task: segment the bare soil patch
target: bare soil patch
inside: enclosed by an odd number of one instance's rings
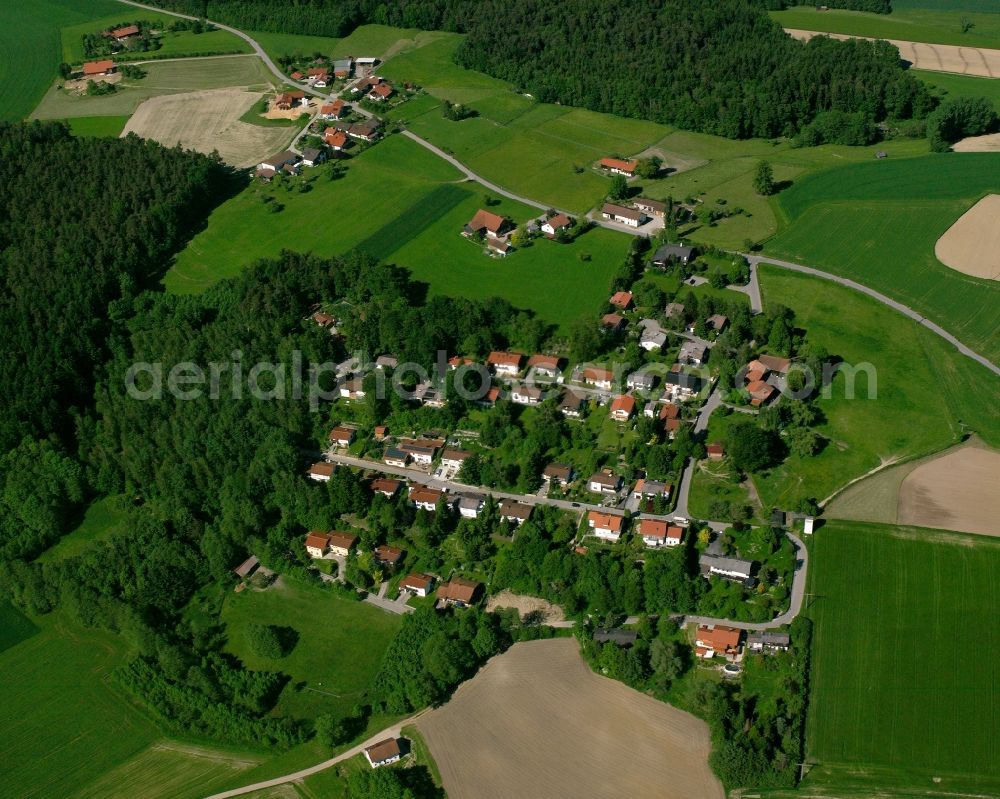
[[[981,200],[954,223],[936,243],[935,255],[945,265],[962,273],[981,278],[1000,280],[1000,195],[989,195]]]
[[[217,150],[225,162],[240,168],[250,167],[287,146],[293,134],[286,129],[256,125],[240,121],[240,117],[258,101],[262,94],[237,88],[225,88],[158,96],[145,100],[132,116],[121,135],[131,133],[160,142],[166,146],[173,146],[179,143],[182,147],[205,153]]]
[[[899,490],[898,523],[1000,537],[1000,458],[1000,452],[974,444],[951,451],[918,466],[905,477]]]
[[[952,150],[956,152],[1000,152],[1000,133],[972,137],[968,137],[957,142],[952,146]]]
[[[1000,77],[1000,50],[949,45],[931,44],[898,40],[887,40],[899,49],[901,59],[911,63],[914,68],[928,70],[995,78]],[[868,38],[793,29],[784,29],[794,38],[807,40],[816,36],[825,35],[835,39]]]
[[[527,615],[535,613],[541,614],[542,623],[550,623],[556,621],[562,621],[566,618],[563,609],[559,606],[537,597],[516,594],[507,589],[489,598],[487,604],[487,610],[491,612],[499,608],[517,610],[520,618],[524,619]]]
[[[553,639],[516,644],[506,653],[491,660],[474,679],[462,685],[449,703],[432,711],[417,722],[442,775],[444,787],[451,799],[618,799],[622,797],[656,797],[660,799],[724,799],[724,790],[707,765],[710,743],[708,725],[690,715],[618,683],[593,673],[582,659],[574,639]]]
[[[708,164],[708,160],[681,154],[655,146],[647,148],[633,157],[638,158],[649,158],[655,155],[661,159],[664,170],[659,177],[667,177]]]

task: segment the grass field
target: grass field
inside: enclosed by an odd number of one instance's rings
[[[996,281],[974,279],[943,266],[934,255],[934,244],[942,234],[985,194],[1000,191],[1000,154],[956,153],[851,165],[813,175],[778,195],[778,203],[790,226],[766,244],[766,252],[852,278],[914,308],[956,335],[963,342],[995,362],[1000,359],[1000,288]]]
[[[166,32],[160,38],[161,48],[152,51],[130,53],[121,60],[138,60],[225,53],[251,53],[252,49],[249,43],[221,29],[198,34],[188,31]],[[111,3],[116,10],[105,16],[62,28],[61,43],[62,60],[71,64],[80,64],[86,58],[83,47],[82,37],[86,34],[97,33],[123,22],[144,20],[156,25],[166,26],[177,19],[169,15]]]
[[[602,229],[592,230],[569,246],[541,240],[503,260],[483,256],[481,247],[459,236],[462,227],[483,204],[483,188],[473,183],[452,183],[461,176],[452,167],[408,139],[394,135],[350,163],[346,177],[332,182],[320,175],[309,192],[299,194],[291,181],[282,186],[253,186],[214,211],[206,228],[181,252],[163,282],[168,290],[182,293],[195,292],[236,273],[256,258],[277,255],[282,248],[290,247],[330,257],[358,247],[410,269],[415,280],[428,282],[431,293],[474,297],[501,296],[522,307],[533,309],[546,321],[562,325],[582,315],[594,313],[606,295],[611,275],[628,248],[627,236]],[[539,212],[504,199],[490,209],[522,223]],[[272,214],[260,197],[273,194],[285,209]],[[589,253],[591,261],[581,262],[579,253]]]
[[[856,795],[822,791],[844,783],[862,790],[859,795],[905,795],[892,790],[897,787],[928,795],[996,795],[1000,789],[1000,736],[995,714],[1000,688],[1000,664],[990,654],[1000,646],[1000,632],[995,623],[1000,601],[995,575],[1000,566],[1000,544],[994,540],[907,528],[831,521],[814,535],[810,574],[812,598],[808,612],[815,622],[808,729],[808,761],[819,764],[811,770],[802,791],[811,795]]]
[[[806,329],[809,341],[850,364],[871,363],[877,376],[877,398],[869,399],[863,374],[856,382],[856,399],[847,399],[843,374],[835,377],[830,398],[817,401],[827,420],[817,429],[831,441],[820,454],[805,458],[790,456],[784,464],[754,478],[765,507],[791,507],[803,495],[822,500],[849,481],[880,465],[883,459],[916,457],[938,451],[958,441],[965,429],[976,431],[990,446],[1000,446],[1000,421],[989,398],[1000,396],[1000,380],[985,368],[958,353],[943,340],[911,320],[860,293],[826,281],[762,265],[760,278],[765,307],[779,303],[795,310],[797,326]]]
[[[920,70],[915,70],[914,74],[934,89],[934,93],[940,96],[949,98],[966,97],[986,97],[992,102],[996,109],[1000,112],[1000,80],[995,79]]]
[[[41,631],[0,653],[0,682],[4,687],[4,700],[0,705],[0,743],[5,755],[0,761],[0,781],[5,795],[27,799],[59,796],[68,797],[80,786],[103,775],[150,745],[160,735],[155,726],[109,685],[110,671],[121,663],[126,651],[119,637],[106,632],[83,629],[48,616],[37,624]]]
[[[56,75],[60,59],[60,27],[85,22],[124,7],[112,0],[89,0],[84,5],[75,0],[34,0],[30,3],[0,3],[0,120],[13,121],[24,119],[31,113]]]
[[[129,115],[117,116],[72,117],[64,120],[69,124],[72,134],[79,137],[109,137],[118,138],[128,121]]]
[[[820,31],[870,37],[973,47],[1000,48],[1000,10],[992,0],[893,0],[893,13],[886,15],[838,10],[819,11],[809,7],[801,7],[770,13],[785,28]],[[974,26],[968,33],[962,33],[961,24],[963,17],[974,22]]]
[[[343,715],[362,699],[365,691],[379,664],[384,650],[400,625],[399,618],[369,605],[336,597],[321,588],[284,580],[263,592],[250,591],[228,595],[221,616],[226,628],[227,650],[237,655],[249,668],[257,670],[278,670],[292,677],[279,699],[279,712],[299,718],[311,718],[326,712]],[[260,658],[248,650],[245,640],[246,627],[252,623],[292,627],[300,637],[289,655],[278,660]]]
[[[18,644],[36,634],[40,630],[34,623],[7,601],[0,601],[0,653]]]
[[[60,89],[53,83],[33,113],[32,118],[57,119],[77,117],[116,116],[130,116],[144,99],[155,96],[226,87],[250,87],[259,90],[269,89],[275,79],[258,57],[225,57],[209,60],[162,62],[150,62],[142,67],[148,73],[144,78],[119,82],[120,90],[110,95],[92,97],[72,95]]]
[[[104,539],[121,530],[125,517],[125,510],[120,496],[111,496],[102,498],[92,503],[87,509],[79,525],[60,539],[58,543],[48,549],[37,558],[39,562],[50,562],[80,554],[92,541]]]
[[[298,56],[311,56],[315,51],[333,58],[350,56],[359,57],[376,57],[384,59],[403,49],[413,46],[432,34],[412,29],[404,29],[372,24],[360,26],[345,38],[339,38],[283,33],[249,32],[274,60],[284,55]]]

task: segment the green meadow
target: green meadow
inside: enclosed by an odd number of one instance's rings
[[[334,58],[351,56],[358,57],[376,57],[383,60],[433,34],[413,29],[404,29],[372,24],[360,26],[346,37],[338,38],[287,33],[259,32],[248,32],[274,60],[284,55],[294,56],[310,56],[316,52]]]
[[[124,497],[117,495],[102,498],[95,501],[87,508],[82,519],[77,527],[65,535],[53,546],[43,552],[38,558],[38,562],[51,562],[78,555],[92,542],[105,539],[122,530],[126,515]]]
[[[199,292],[221,279],[238,273],[255,259],[277,255],[285,247],[329,257],[357,247],[409,269],[414,279],[428,283],[430,293],[473,297],[502,296],[518,306],[535,310],[544,320],[560,325],[594,312],[606,297],[608,285],[629,244],[628,236],[601,229],[592,230],[568,246],[542,239],[502,260],[484,255],[481,247],[459,235],[463,226],[485,202],[483,187],[471,182],[454,182],[462,176],[451,166],[411,140],[393,135],[350,162],[345,177],[330,182],[322,168],[304,174],[311,180],[311,191],[299,192],[300,181],[277,181],[265,187],[255,183],[214,211],[206,226],[177,257],[163,281],[167,290],[180,293]],[[538,210],[496,197],[490,210],[522,223],[538,215]],[[276,204],[282,207],[277,213],[270,210]]]
[[[918,70],[914,70],[914,74],[927,84],[934,89],[934,93],[943,98],[974,97],[985,97],[991,101],[996,109],[1000,112],[1000,79]]]
[[[808,614],[814,621],[810,703],[807,726],[807,759],[811,767],[800,794],[822,796],[994,796],[1000,794],[1000,741],[995,714],[1000,695],[1000,666],[992,655],[1000,645],[1000,630],[994,622],[1000,610],[1000,594],[995,577],[1000,565],[1000,542],[989,538],[853,522],[827,522],[811,540]]]
[[[956,352],[950,345],[916,322],[858,292],[821,279],[762,264],[759,277],[765,306],[779,304],[794,309],[796,326],[805,330],[810,341],[851,365],[872,364],[873,386],[862,372],[855,381],[854,398],[848,398],[847,377],[838,371],[830,387],[830,397],[817,400],[825,420],[817,429],[829,442],[819,454],[809,457],[790,456],[782,465],[753,477],[765,507],[793,507],[803,496],[824,500],[852,479],[880,465],[885,458],[905,459],[936,452],[958,442],[965,431],[974,431],[994,447],[1000,445],[1000,418],[986,398],[1000,396],[1000,379],[978,364]]]
[[[787,222],[786,228],[766,245],[766,252],[857,280],[911,307],[950,331],[966,344],[995,362],[1000,358],[1000,282],[973,278],[950,269],[938,261],[933,253],[937,239],[983,195],[1000,191],[1000,153],[954,153],[857,164],[811,176],[781,193],[776,202]]]

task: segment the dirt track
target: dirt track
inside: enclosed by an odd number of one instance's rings
[[[900,488],[898,502],[898,523],[994,536],[1000,535],[1000,452],[971,444],[919,465],[904,479]]]
[[[935,255],[945,265],[962,273],[981,278],[1000,280],[1000,195],[993,194],[983,198],[957,220],[936,243]]]
[[[207,153],[217,150],[225,162],[236,167],[249,167],[285,147],[294,133],[289,128],[260,126],[240,121],[240,117],[260,99],[261,93],[248,91],[238,88],[225,88],[159,96],[144,101],[132,116],[121,135],[133,132],[140,136],[158,141],[166,146],[173,146],[179,143],[185,148]]]
[[[552,639],[518,644],[492,661],[472,680],[462,685],[449,703],[425,715],[417,723],[441,772],[445,789],[451,799],[615,799],[622,797],[656,797],[662,799],[724,799],[723,788],[708,768],[709,730],[705,723],[677,709],[592,672],[580,656],[575,639]]]
[[[914,68],[919,69],[995,78],[1000,77],[1000,50],[920,43],[901,40],[887,40],[898,48],[902,59],[911,63]],[[807,40],[819,35],[826,35],[836,39],[863,38],[844,35],[794,29],[784,29],[794,38]]]

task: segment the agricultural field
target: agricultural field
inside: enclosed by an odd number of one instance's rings
[[[968,97],[986,97],[991,101],[996,109],[1000,112],[1000,80],[972,76],[915,70],[914,74],[922,81],[930,86],[936,95],[949,98]]]
[[[30,3],[0,3],[0,83],[0,121],[16,121],[26,118],[35,107],[56,75],[60,59],[60,28],[94,19],[122,8],[120,4],[111,0],[90,0],[84,5],[75,0],[34,0]]]
[[[957,220],[936,243],[935,255],[945,265],[961,273],[975,277],[993,280],[1000,280],[1000,226],[996,223],[1000,215],[1000,194],[991,194],[983,198]]]
[[[36,634],[40,629],[8,601],[0,601],[0,653],[18,644]]]
[[[990,446],[1000,446],[1000,420],[984,397],[1000,395],[1000,379],[978,364],[956,352],[950,345],[912,320],[858,292],[815,278],[762,264],[760,278],[765,307],[776,302],[795,310],[795,325],[805,330],[810,342],[853,365],[871,364],[875,377],[876,397],[869,398],[868,380],[862,371],[855,382],[855,399],[847,398],[847,380],[841,372],[834,377],[828,399],[820,398],[817,403],[826,420],[816,429],[830,441],[820,453],[811,457],[790,456],[782,465],[753,476],[765,508],[794,506],[802,497],[828,498],[850,481],[886,463],[932,454],[957,443],[966,433],[975,432]]]
[[[430,292],[474,297],[501,296],[522,307],[533,309],[548,322],[563,325],[583,315],[595,313],[605,298],[612,274],[628,249],[629,237],[601,229],[591,230],[571,245],[559,245],[542,239],[502,260],[483,256],[482,247],[460,236],[462,227],[484,203],[484,188],[472,183],[455,183],[461,176],[454,168],[408,139],[393,135],[349,163],[345,178],[329,182],[322,167],[304,174],[314,179],[310,192],[297,191],[298,181],[277,182],[265,187],[255,184],[214,211],[207,226],[179,255],[163,281],[168,290],[180,293],[195,292],[238,272],[257,258],[276,256],[285,246],[329,256],[357,247],[410,269],[414,278],[429,283]],[[490,210],[523,222],[538,215],[538,211],[501,198]],[[293,240],[280,237],[291,228],[295,231]],[[276,203],[283,207],[275,214],[269,208]],[[581,253],[591,256],[589,261],[581,261]]]
[[[351,56],[387,58],[418,43],[433,34],[413,29],[405,29],[372,24],[359,26],[348,36],[341,38],[270,32],[248,32],[275,61],[283,55],[309,55],[318,52],[332,58]]]
[[[160,38],[161,48],[145,52],[123,53],[115,59],[125,61],[252,52],[252,47],[242,39],[226,31],[216,30],[196,34],[190,31],[166,32]],[[65,27],[60,31],[62,60],[71,64],[80,64],[86,58],[82,40],[84,35],[101,32],[124,22],[144,20],[154,25],[167,26],[177,19],[169,15],[112,3],[114,10],[109,15],[78,24]]]
[[[0,745],[5,753],[0,763],[0,780],[5,794],[26,799],[55,796],[70,797],[76,789],[101,776],[145,749],[161,735],[153,723],[114,688],[110,675],[127,654],[121,638],[111,633],[79,627],[51,615],[35,622],[41,630],[0,652],[0,681],[5,687],[4,703],[0,703]]]
[[[389,642],[400,626],[399,618],[369,605],[340,598],[320,588],[283,578],[265,591],[250,591],[228,594],[221,614],[227,637],[226,650],[238,656],[252,670],[278,670],[292,677],[278,701],[278,712],[298,718],[311,718],[323,713],[346,715],[361,701]],[[277,660],[269,660],[255,655],[246,644],[246,628],[253,623],[290,627],[299,637],[289,655]]]
[[[258,91],[265,91],[271,88],[276,79],[256,56],[238,56],[189,61],[153,62],[142,65],[147,75],[140,79],[126,79],[117,84],[121,89],[113,94],[93,97],[72,95],[53,84],[32,114],[32,118],[47,119],[62,119],[76,117],[117,116],[132,115],[143,101],[151,97],[192,92],[209,89],[240,87]]]
[[[822,11],[809,7],[800,7],[770,13],[785,28],[855,35],[863,37],[880,38],[961,46],[1000,49],[1000,14],[994,0],[893,0],[893,12],[887,15],[848,11],[837,9]],[[967,19],[975,25],[968,32],[962,33],[962,19]]]
[[[126,115],[116,116],[72,117],[64,120],[68,124],[73,135],[79,137],[109,137],[116,138],[120,136],[130,118]]]
[[[1000,604],[995,575],[1000,566],[1000,543],[992,539],[899,527],[830,521],[816,532],[812,542],[809,614],[814,621],[811,690],[807,738],[807,759],[812,765],[801,791],[812,796],[997,795],[1000,790],[1000,740],[995,715],[1000,687],[1000,667],[990,654],[1000,646],[1000,632],[995,623]]]
[[[102,540],[121,530],[125,517],[124,497],[118,495],[100,498],[87,507],[82,519],[77,527],[65,535],[53,546],[43,552],[38,558],[38,562],[51,562],[74,556],[80,553],[93,541]]]
[[[954,334],[964,343],[995,362],[1000,358],[1000,285],[995,281],[974,279],[959,274],[940,263],[934,255],[936,241],[985,194],[1000,192],[1000,155],[988,153],[956,153],[855,164],[813,175],[778,195],[777,203],[788,227],[766,244],[765,252],[852,278],[914,308]]]
[[[451,701],[416,721],[441,772],[445,789],[452,798],[503,799],[510,797],[567,797],[658,796],[667,799],[724,797],[723,787],[708,768],[707,759],[711,743],[707,724],[686,713],[591,671],[580,655],[576,640],[564,638],[516,644],[510,651],[490,661],[472,680],[460,686]]]

